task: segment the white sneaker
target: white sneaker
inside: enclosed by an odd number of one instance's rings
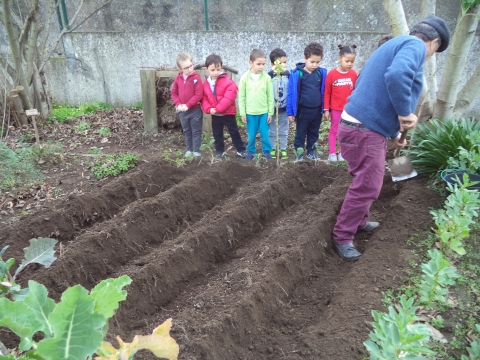
[[[337,158],[337,159],[340,163],[340,161],[344,161],[346,160],[342,157],[341,153],[338,153]]]
[[[201,153],[199,152],[193,152],[193,155],[196,157],[200,157],[201,155]]]
[[[333,162],[337,162],[337,155],[335,154],[329,154],[328,161]]]
[[[191,151],[186,151],[185,155],[184,156],[185,158],[189,157],[193,155],[193,152]]]

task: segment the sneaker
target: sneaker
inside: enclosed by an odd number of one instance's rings
[[[199,152],[193,152],[193,155],[196,157],[201,157],[201,153]]]
[[[272,158],[276,158],[276,150],[272,150],[271,149],[270,154]]]
[[[307,154],[307,159],[312,160],[319,160],[319,157],[317,153],[313,151]]]
[[[379,222],[367,222],[365,226],[357,230],[359,231],[356,232],[369,232],[373,231],[379,226]]]
[[[337,157],[337,161],[341,162],[339,161],[344,161],[346,160],[342,157],[341,153],[338,153]]]
[[[295,161],[302,161],[303,159],[303,153],[301,154],[295,155]]]
[[[185,158],[189,157],[193,155],[193,152],[191,151],[186,151],[184,156]]]
[[[273,159],[270,152],[266,151],[264,152],[263,153],[264,158],[268,160],[272,160]]]
[[[253,160],[254,158],[254,153],[249,151],[248,151],[245,157],[246,160]]]
[[[243,151],[237,151],[236,155],[237,153],[237,157],[238,156],[242,158],[245,158],[247,156],[247,152],[245,150]]]
[[[336,242],[332,242],[333,246],[338,255],[343,259],[349,261],[353,261],[357,260],[361,257],[361,253],[359,253],[353,244],[354,243],[344,244],[337,244]]]
[[[287,150],[281,150],[280,154],[281,153],[280,159],[281,158],[283,160],[287,160],[288,158]]]
[[[220,159],[224,157],[226,155],[225,152],[218,152],[215,154],[215,158],[218,159]]]
[[[336,154],[329,154],[328,161],[331,162],[336,162],[338,161],[337,156]]]

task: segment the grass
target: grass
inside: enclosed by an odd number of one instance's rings
[[[102,102],[91,104],[86,103],[78,107],[72,107],[65,104],[54,104],[49,121],[52,122],[56,121],[60,122],[64,122],[83,115],[88,115],[94,113],[98,110],[109,110],[113,108],[111,105]]]

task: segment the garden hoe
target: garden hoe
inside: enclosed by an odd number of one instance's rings
[[[390,171],[392,176],[392,180],[395,182],[402,181],[414,177],[418,175],[412,164],[410,160],[407,156],[400,156],[400,148],[396,148],[394,154],[394,158],[390,164]],[[403,142],[405,140],[407,131],[401,132],[400,142]]]

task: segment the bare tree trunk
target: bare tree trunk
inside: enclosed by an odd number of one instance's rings
[[[14,26],[13,26],[10,8],[10,0],[3,0],[3,9],[5,20],[5,26],[7,34],[9,41],[10,48],[14,59],[15,68],[17,75],[17,81],[27,90],[29,85],[26,81],[25,74],[23,70],[20,50],[19,45],[16,40],[18,39],[15,35]]]
[[[474,38],[476,29],[478,25],[478,16],[480,13],[480,5],[476,5],[469,9],[467,13],[463,16],[457,24],[450,46],[439,90],[437,94],[437,99],[434,110],[434,118],[451,119],[454,117],[454,106],[457,100],[457,95],[459,84],[462,79],[462,74],[472,42]]]
[[[465,85],[458,94],[454,109],[454,115],[457,119],[461,118],[465,111],[469,108],[471,104],[477,97],[480,93],[480,63],[471,77]]]
[[[13,90],[10,92],[10,96],[14,105],[15,109],[15,111],[20,121],[21,125],[28,125],[28,120],[23,107],[22,102],[20,98],[17,90]]]
[[[392,30],[393,36],[403,35],[408,34],[409,30],[401,0],[384,0],[384,8],[387,14]]]

